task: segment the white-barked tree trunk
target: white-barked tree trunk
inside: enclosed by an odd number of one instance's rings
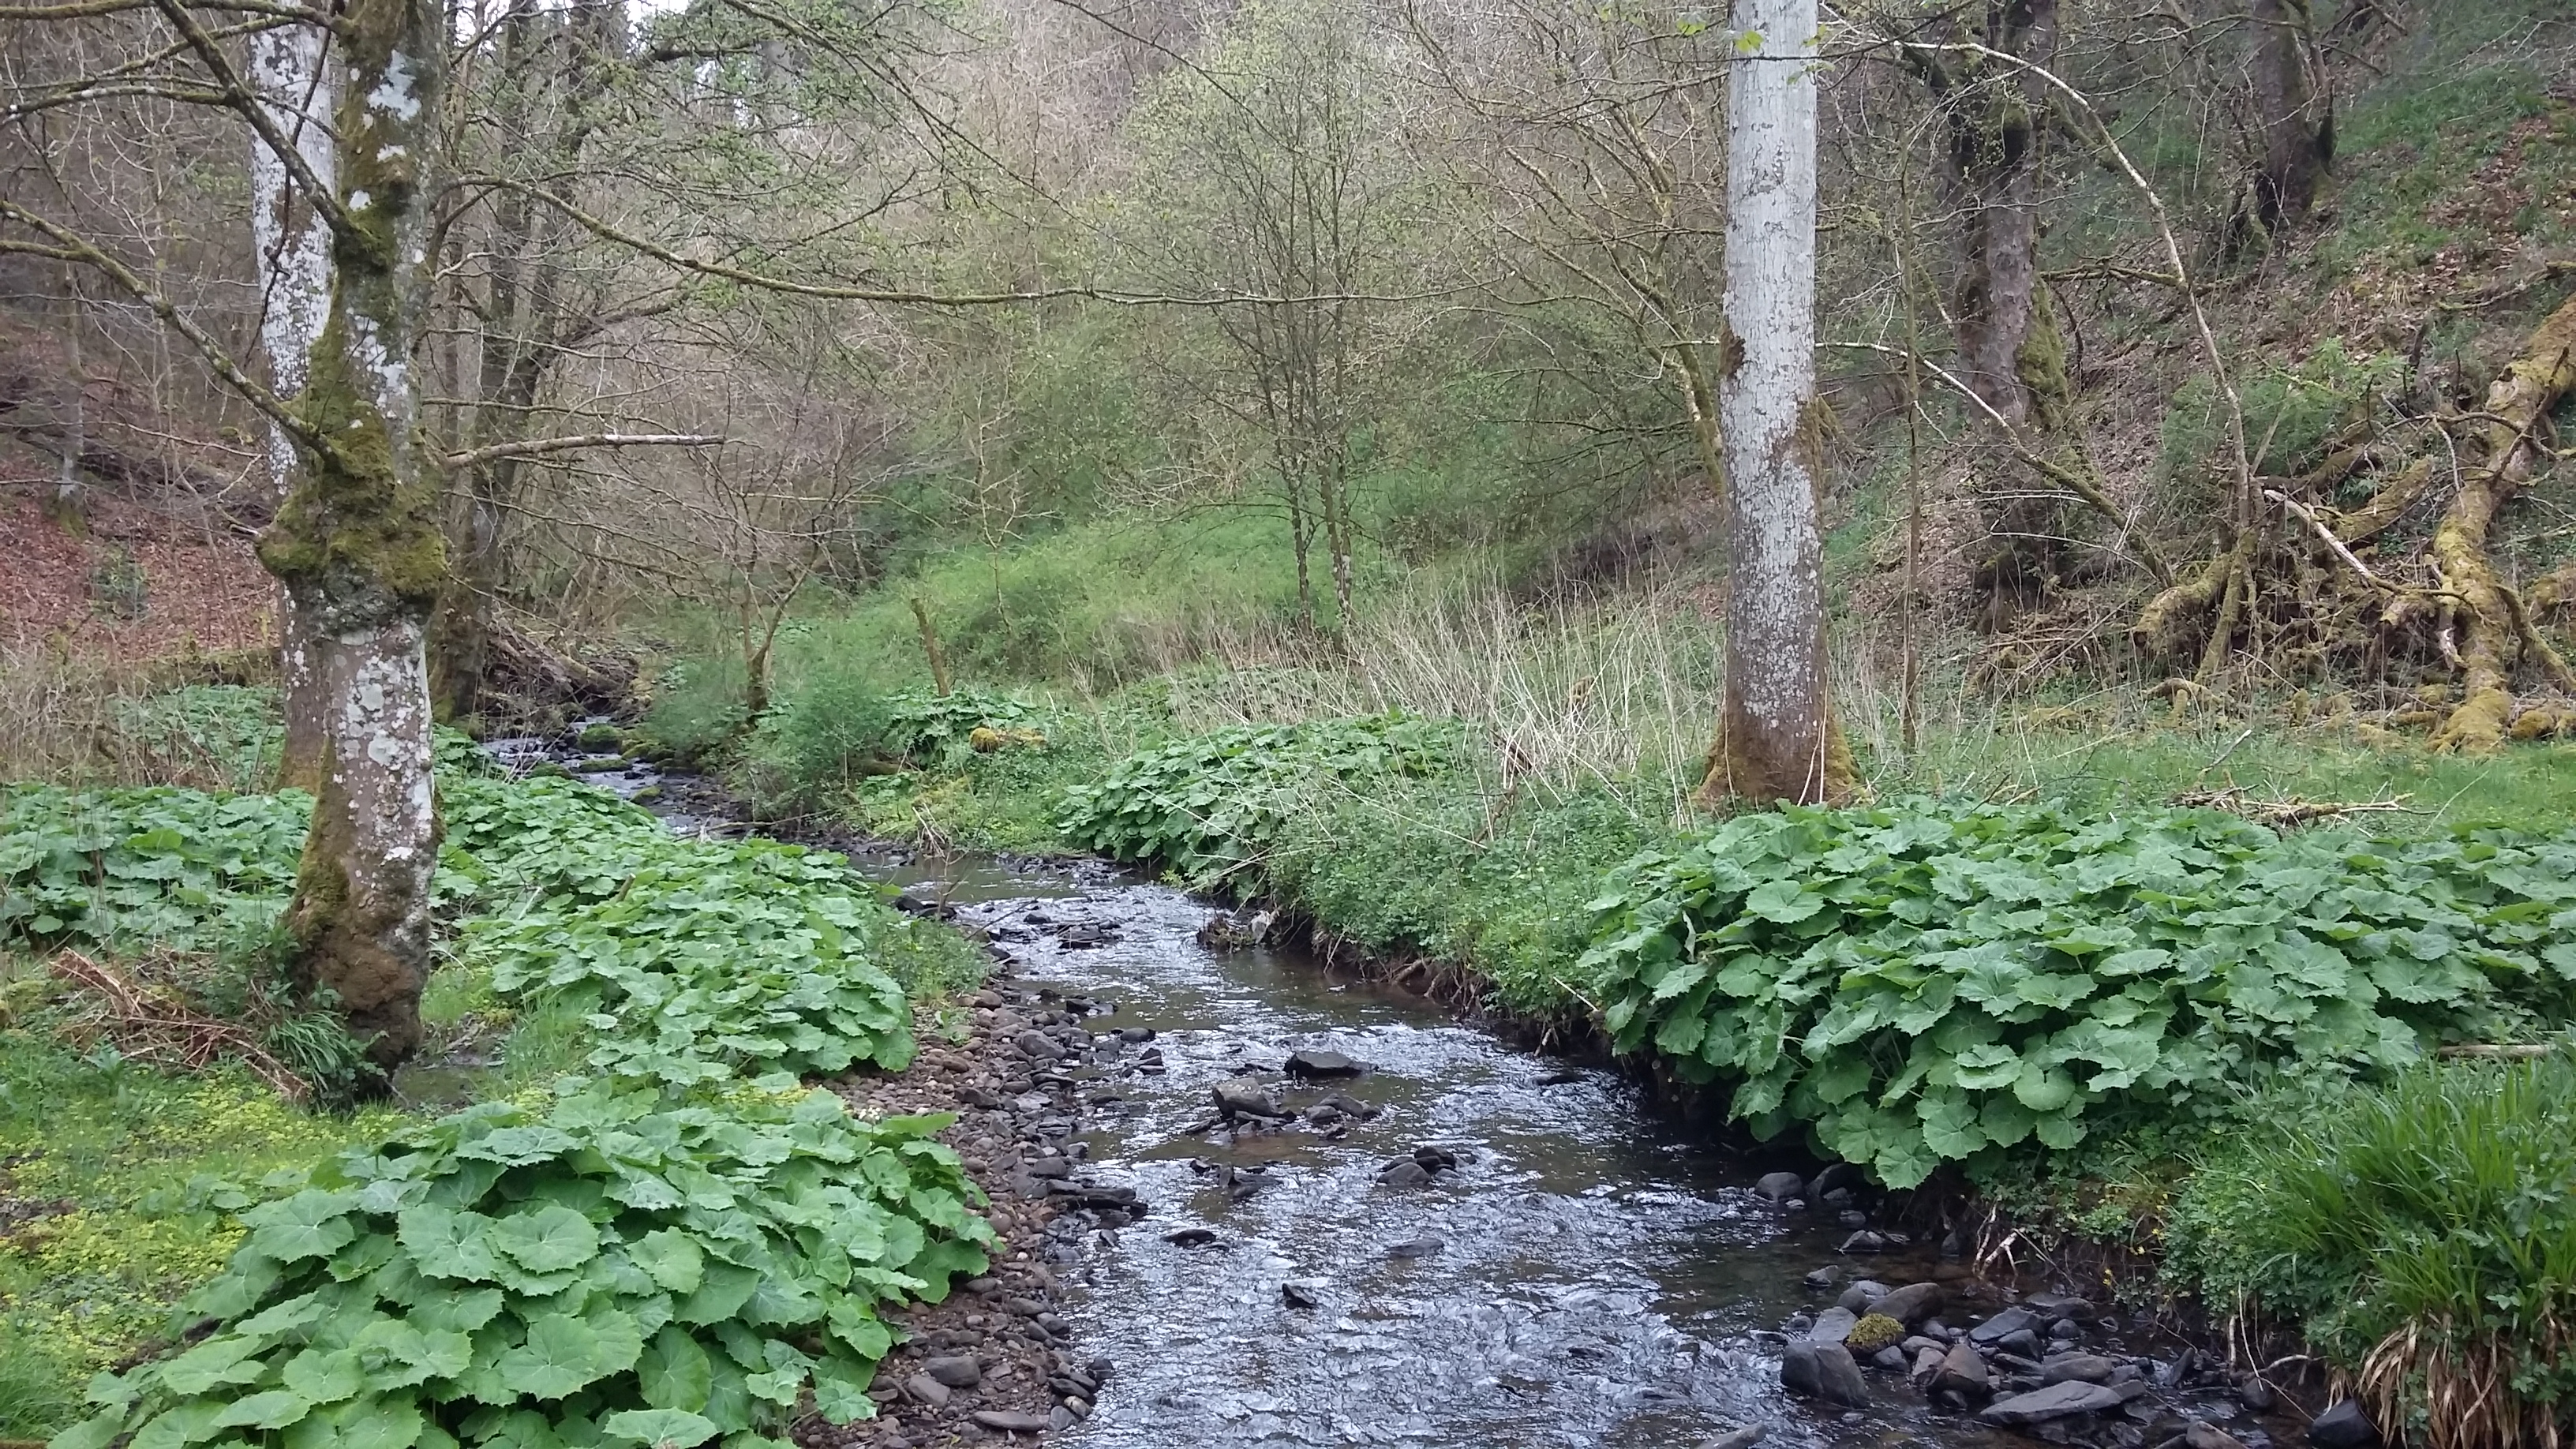
[[[1821,406],[1815,396],[1816,0],[1740,0],[1734,10],[1739,39],[1729,84],[1725,320],[1718,398],[1727,486],[1730,555],[1723,717],[1703,794],[1757,803],[1821,801],[1849,794],[1851,766],[1828,715],[1819,504]]]

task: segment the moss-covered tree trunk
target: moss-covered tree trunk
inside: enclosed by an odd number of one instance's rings
[[[335,101],[335,75],[326,61],[326,32],[310,25],[282,25],[261,31],[249,40],[249,82],[276,133],[289,143],[291,158],[255,137],[251,153],[253,251],[264,298],[259,341],[273,392],[289,398],[304,390],[330,308],[332,231],[324,211],[299,189],[298,176],[326,186],[334,183],[337,159],[329,121]],[[315,659],[303,620],[280,591],[280,664],[286,732],[280,759],[279,783],[314,790],[321,780],[327,708],[314,667]],[[280,505],[293,492],[302,466],[294,439],[282,424],[271,422],[268,453],[270,480]]]
[[[1727,486],[1730,556],[1723,713],[1701,797],[1810,803],[1847,797],[1853,788],[1851,761],[1828,707],[1817,446],[1821,420],[1814,347],[1816,164],[1815,0],[1739,0],[1734,21],[1745,38],[1729,86],[1725,316],[1728,344],[1718,392]]]
[[[2333,104],[2331,87],[2317,50],[2310,0],[2253,0],[2250,17],[2255,28],[2252,80],[2263,158],[2252,186],[2254,215],[2266,233],[2297,226],[2307,215],[2333,150]]]
[[[344,77],[335,108],[337,178],[330,189],[331,245],[323,323],[295,409],[309,431],[298,446],[293,487],[260,546],[261,559],[284,586],[293,637],[302,639],[320,741],[314,814],[288,919],[298,985],[329,994],[380,1068],[408,1057],[419,1036],[417,1005],[429,958],[430,886],[438,832],[431,776],[431,722],[423,627],[445,572],[434,497],[415,438],[416,390],[410,355],[426,292],[424,169],[433,150],[445,44],[440,7],[422,0],[347,0],[337,32]]]

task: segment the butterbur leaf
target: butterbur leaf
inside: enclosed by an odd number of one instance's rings
[[[264,1430],[282,1429],[304,1418],[313,1409],[313,1401],[292,1389],[280,1388],[253,1394],[234,1400],[223,1408],[210,1422],[215,1428],[254,1428]]]
[[[505,1353],[497,1365],[504,1381],[513,1391],[542,1399],[556,1399],[571,1394],[601,1375],[599,1334],[584,1321],[559,1313],[542,1316],[529,1325],[526,1343]]]
[[[644,1445],[652,1449],[691,1449],[717,1434],[718,1428],[712,1421],[696,1413],[664,1408],[625,1410],[606,1415],[600,1422],[600,1430],[612,1438]]]
[[[630,1245],[629,1252],[636,1263],[662,1288],[674,1293],[686,1294],[696,1292],[703,1278],[705,1266],[704,1254],[695,1239],[683,1233],[663,1229],[648,1233]]]
[[[581,1213],[559,1204],[551,1203],[492,1221],[487,1235],[491,1244],[532,1274],[551,1274],[575,1268],[596,1256],[599,1244],[597,1228]]]
[[[251,1248],[284,1264],[305,1258],[329,1256],[356,1237],[356,1225],[348,1218],[355,1201],[353,1194],[309,1188],[240,1213],[241,1222],[253,1230],[247,1243]]]
[[[711,1364],[706,1351],[685,1330],[667,1325],[642,1351],[636,1369],[644,1401],[650,1406],[698,1412],[706,1407],[712,1386]]]
[[[494,1221],[477,1213],[456,1210],[424,1203],[405,1209],[397,1219],[397,1235],[403,1247],[411,1253],[419,1270],[430,1276],[471,1281],[492,1279],[497,1267],[489,1238]]]

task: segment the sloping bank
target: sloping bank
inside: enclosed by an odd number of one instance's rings
[[[932,1139],[944,1117],[857,1117],[836,1094],[798,1083],[860,1065],[899,1071],[915,1054],[907,982],[932,986],[972,966],[964,944],[912,922],[853,885],[837,858],[769,842],[681,842],[640,811],[570,782],[483,779],[452,750],[440,784],[447,829],[439,885],[447,909],[479,908],[454,936],[452,972],[492,1009],[594,1044],[550,1085],[504,1080],[504,1096],[437,1118],[364,1118],[347,1149],[249,1184],[214,1184],[194,1221],[224,1265],[177,1308],[172,1349],[88,1381],[86,1417],[54,1438],[59,1449],[131,1445],[543,1446],[610,1444],[781,1446],[789,1420],[807,1409],[836,1424],[870,1413],[869,1377],[895,1337],[882,1314],[984,1269],[993,1235],[957,1155]],[[13,787],[0,796],[0,943],[39,953],[72,944],[121,953],[176,946],[256,956],[290,880],[300,796],[222,797],[169,789],[82,791]]]
[[[1448,962],[1505,1013],[1592,1030],[1653,1075],[1707,1088],[1758,1135],[1793,1133],[1894,1188],[1955,1181],[2027,1208],[2057,1204],[2062,1223],[2124,1235],[2163,1259],[2166,1288],[2300,1329],[2384,1425],[2449,1425],[2434,1443],[2541,1443],[2542,1426],[2575,1427],[2576,1069],[2567,1053],[2517,1059],[2576,1020],[2576,839],[2476,829],[2410,842],[2323,831],[2284,837],[2223,812],[2151,809],[2086,819],[2056,809],[1910,800],[1862,810],[1761,812],[1680,831],[1643,826],[1609,799],[1523,799],[1479,787],[1448,728],[1386,717],[1215,732],[1101,762],[1068,788],[1028,765],[952,759],[915,781],[930,794],[1046,792],[1062,841],[1230,895],[1260,896],[1381,957]],[[1032,806],[985,799],[982,818],[1027,819]]]

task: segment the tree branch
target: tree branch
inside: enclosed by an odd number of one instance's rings
[[[537,456],[558,452],[607,447],[662,446],[698,447],[717,446],[730,440],[720,435],[688,434],[638,434],[600,433],[583,435],[532,439],[491,445],[443,456],[439,461],[446,469],[457,470],[500,459]]]

